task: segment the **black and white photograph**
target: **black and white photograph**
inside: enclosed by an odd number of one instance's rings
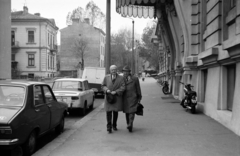
[[[6,156],[240,156],[240,0],[0,0],[0,156]]]

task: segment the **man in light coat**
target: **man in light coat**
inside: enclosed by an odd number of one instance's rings
[[[138,77],[136,77],[130,74],[131,71],[129,67],[127,66],[126,65],[123,69],[123,74],[125,82],[125,90],[123,96],[123,112],[127,114],[124,115],[126,116],[127,128],[130,131],[128,132],[132,132],[133,127],[133,123],[135,115],[135,114],[137,111],[137,107],[139,102],[141,101],[142,97],[140,85]]]
[[[107,122],[107,130],[110,134],[112,131],[112,129],[116,131],[117,129],[117,123],[118,115],[118,111],[122,111],[123,107],[122,99],[122,95],[125,89],[125,85],[124,81],[123,76],[117,74],[117,66],[115,65],[111,65],[110,68],[110,74],[106,75],[103,80],[102,85],[103,90],[105,93],[104,107],[106,112]],[[115,96],[116,100],[115,104],[114,102],[113,104],[108,101],[107,100],[107,94],[111,94]]]

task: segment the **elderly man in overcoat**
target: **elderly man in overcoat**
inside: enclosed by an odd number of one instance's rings
[[[118,112],[123,110],[122,95],[125,89],[125,85],[124,81],[123,76],[117,74],[117,66],[115,65],[111,65],[110,68],[110,74],[106,75],[102,83],[102,88],[105,93],[104,107],[106,112],[107,122],[107,130],[110,134],[112,131],[112,129],[116,131],[117,131],[117,126]],[[107,100],[107,96],[108,94],[112,94],[116,99],[115,103],[111,103]]]
[[[123,70],[123,74],[125,82],[125,91],[123,95],[123,112],[125,113],[127,125],[127,130],[128,128],[129,132],[132,132],[133,127],[133,123],[135,115],[135,114],[137,111],[137,107],[139,102],[141,101],[142,97],[140,85],[138,77],[133,76],[130,72],[131,72],[130,68],[128,66],[124,66]]]

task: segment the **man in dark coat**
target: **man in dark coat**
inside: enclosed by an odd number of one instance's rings
[[[124,115],[126,116],[127,128],[130,131],[128,132],[132,132],[134,118],[137,110],[138,103],[141,101],[142,97],[140,85],[139,80],[138,78],[130,74],[131,71],[129,67],[127,66],[126,65],[123,69],[123,73],[125,84],[125,90],[123,94],[123,112],[127,114]]]
[[[123,76],[117,74],[117,67],[116,65],[112,65],[111,67],[110,65],[110,73],[112,73],[105,76],[103,81],[102,84],[103,91],[105,92],[105,96],[104,105],[106,113],[107,119],[107,130],[110,134],[112,131],[112,127],[116,132],[117,128],[118,111],[123,111],[122,95],[125,89],[125,85],[124,81]],[[111,98],[107,98],[108,94],[112,94],[116,100],[112,100],[112,96]],[[111,99],[111,101],[108,100]],[[112,117],[113,115],[113,119]]]

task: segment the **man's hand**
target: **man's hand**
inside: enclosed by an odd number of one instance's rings
[[[116,91],[112,91],[111,94],[114,95],[116,94]]]
[[[107,93],[110,93],[110,90],[107,90]]]

